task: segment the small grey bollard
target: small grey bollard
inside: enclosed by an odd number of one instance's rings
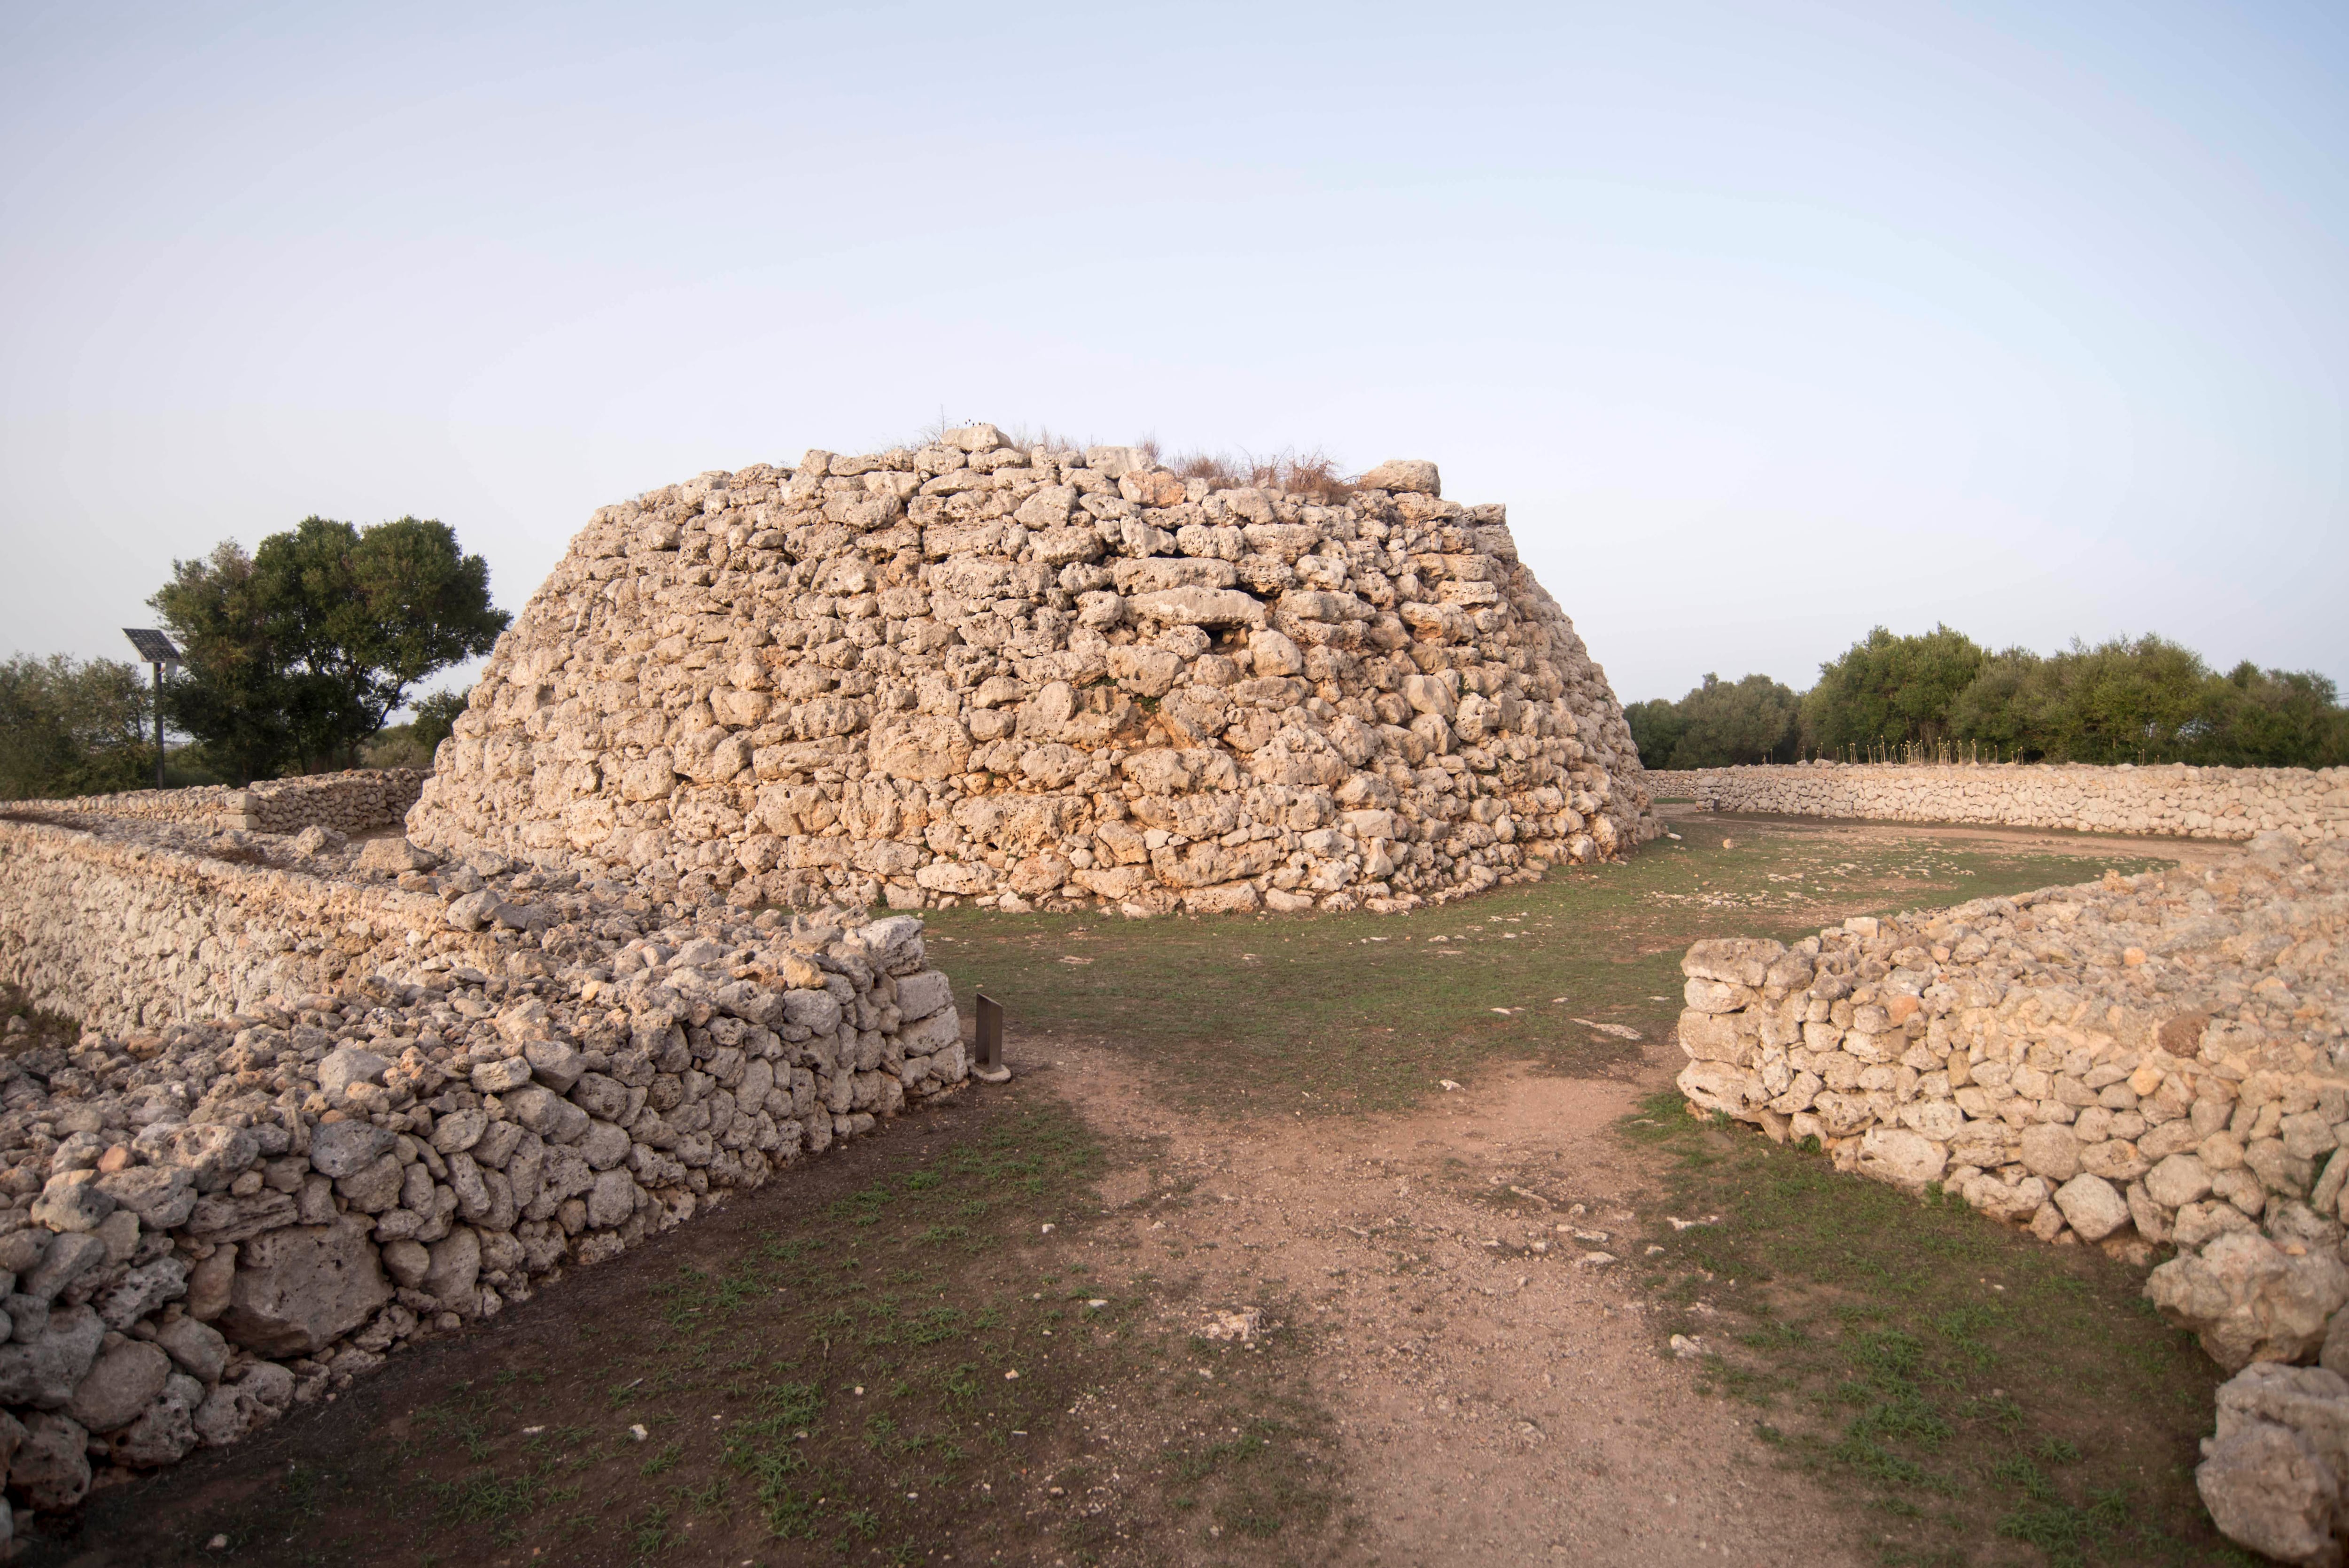
[[[1002,1061],[1003,1028],[1003,1010],[1000,1004],[982,993],[976,996],[977,1014],[975,1052],[971,1076],[983,1083],[999,1084],[1009,1080],[1011,1073]]]

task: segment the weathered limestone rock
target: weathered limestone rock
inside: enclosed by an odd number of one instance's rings
[[[33,1205],[30,1216],[35,1222],[60,1233],[92,1233],[116,1208],[115,1200],[97,1184],[98,1172],[88,1170],[62,1171],[52,1177]]]
[[[292,1400],[296,1382],[291,1371],[274,1362],[264,1361],[253,1364],[239,1381],[220,1383],[196,1410],[192,1423],[200,1441],[209,1447],[228,1447],[284,1410]]]
[[[220,1329],[231,1341],[268,1356],[302,1355],[322,1347],[368,1319],[392,1295],[367,1224],[351,1216],[331,1224],[285,1227],[245,1243],[241,1251],[228,1308],[218,1320]]]
[[[405,838],[386,838],[369,841],[360,851],[356,869],[396,875],[405,872],[432,871],[440,862],[439,857]]]
[[[187,1171],[175,1166],[149,1165],[133,1167],[99,1176],[95,1184],[121,1208],[134,1213],[146,1229],[168,1232],[185,1222],[194,1208],[198,1195],[193,1179]]]
[[[107,1330],[98,1314],[87,1305],[56,1308],[48,1314],[45,1326],[32,1338],[0,1346],[0,1404],[53,1411],[67,1405],[96,1356]]]
[[[2323,1568],[2341,1563],[2344,1477],[2349,1479],[2349,1381],[2330,1370],[2260,1362],[2244,1368],[2218,1390],[2215,1434],[2202,1443],[2204,1458],[2196,1473],[2198,1489],[2220,1531],[2233,1541],[2279,1562]]]
[[[88,1430],[101,1434],[114,1431],[137,1419],[160,1394],[172,1367],[169,1356],[154,1344],[129,1339],[99,1357],[77,1388],[65,1412]]]
[[[2147,1295],[2166,1318],[2196,1333],[2210,1358],[2231,1372],[2256,1361],[2296,1361],[2313,1355],[2323,1343],[2329,1318],[2349,1302],[2349,1268],[2332,1248],[2290,1252],[2254,1232],[2230,1232],[2209,1243],[2199,1254],[2182,1254],[2156,1268],[2147,1281]]]
[[[2052,1199],[2075,1233],[2087,1241],[2101,1241],[2130,1222],[2130,1212],[2124,1195],[2100,1176],[2085,1172],[2060,1185]]]
[[[1873,1128],[1862,1138],[1858,1159],[1859,1171],[1914,1191],[1921,1191],[1928,1183],[1940,1180],[1949,1161],[1945,1149],[1926,1138],[1908,1130]]]
[[[116,1432],[109,1447],[109,1457],[117,1464],[140,1470],[159,1468],[177,1461],[198,1445],[193,1421],[193,1412],[208,1393],[201,1382],[179,1377],[132,1421]]]
[[[67,1417],[44,1411],[33,1414],[26,1421],[26,1437],[8,1471],[8,1486],[29,1507],[37,1511],[61,1511],[77,1505],[88,1491],[93,1476],[86,1450],[89,1434]]]
[[[227,1364],[228,1349],[225,1338],[208,1324],[185,1316],[163,1324],[157,1331],[155,1340],[180,1367],[207,1385],[218,1382]]]

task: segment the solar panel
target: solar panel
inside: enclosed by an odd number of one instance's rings
[[[123,628],[125,634],[133,644],[142,661],[153,664],[179,665],[181,661],[180,652],[164,634],[159,630]]]

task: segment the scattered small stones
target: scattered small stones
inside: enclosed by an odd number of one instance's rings
[[[1252,1343],[1262,1326],[1261,1310],[1254,1306],[1235,1310],[1219,1310],[1213,1313],[1201,1331],[1204,1337],[1211,1340]]]

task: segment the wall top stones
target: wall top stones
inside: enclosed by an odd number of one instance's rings
[[[421,793],[426,773],[414,769],[349,770],[255,782],[246,787],[202,786],[171,789],[147,789],[75,798],[8,802],[5,809],[134,818],[220,829],[288,834],[314,825],[347,833],[398,825]]]
[[[1985,824],[2243,841],[2263,831],[2284,830],[2308,843],[2349,836],[2349,769],[2312,769],[2062,765],[1861,765],[1813,763],[1651,773],[1651,789],[1668,795],[1689,794],[1706,810]]]
[[[972,901],[1007,910],[1107,906],[1133,913],[1311,908],[1392,910],[1625,852],[1657,830],[1620,707],[1568,620],[1519,561],[1502,507],[1445,500],[1433,462],[1382,463],[1343,499],[1211,485],[1169,473],[1135,448],[1018,450],[983,424],[922,448],[711,473],[598,511],[499,645],[409,824],[419,841],[605,868],[664,896],[799,905],[831,898],[907,908]]]

